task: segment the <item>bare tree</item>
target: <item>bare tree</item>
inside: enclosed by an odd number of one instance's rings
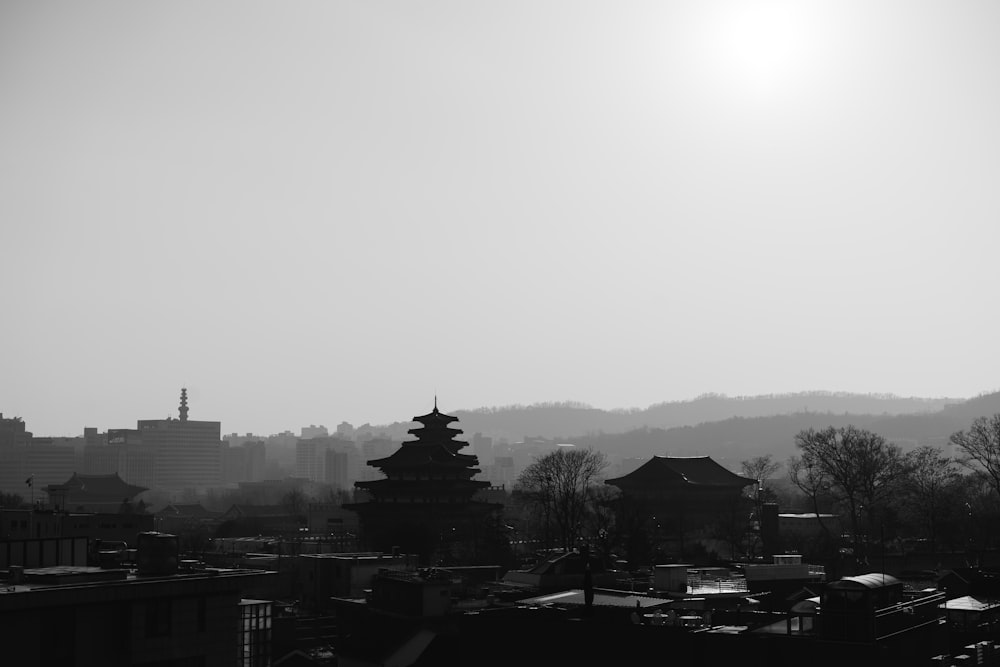
[[[758,511],[761,503],[768,499],[764,497],[764,482],[780,470],[783,464],[774,460],[772,455],[768,454],[741,461],[741,472],[744,477],[755,480],[756,484],[752,487],[747,487],[749,497],[753,498]]]
[[[537,459],[522,472],[518,479],[518,485],[526,494],[530,502],[544,514],[547,543],[550,524],[556,528],[563,548],[568,549],[580,534],[582,525],[590,510],[590,503],[594,496],[593,486],[608,463],[604,453],[588,449],[570,450],[559,449]]]
[[[837,429],[832,427],[819,431],[808,429],[796,435],[796,444],[801,453],[800,458],[789,461],[792,480],[803,490],[811,489],[814,500],[820,492],[829,493],[847,512],[856,554],[863,555],[863,549],[876,517],[886,506],[891,494],[899,488],[901,480],[908,469],[908,462],[898,447],[889,443],[880,435],[852,426]]]
[[[741,470],[744,477],[756,480],[759,484],[764,480],[772,476],[781,469],[782,463],[774,460],[772,455],[768,454],[763,456],[758,456],[741,462]]]
[[[298,487],[294,487],[284,494],[281,503],[289,513],[298,516],[304,516],[308,505],[309,499],[303,491]]]
[[[902,484],[902,489],[906,502],[906,509],[927,532],[932,552],[936,550],[938,526],[953,494],[955,483],[959,476],[952,459],[944,455],[940,448],[923,446],[906,454],[908,469]]]
[[[970,468],[984,472],[988,477],[993,490],[1000,496],[1000,414],[994,414],[991,418],[983,417],[977,418],[972,424],[968,431],[959,431],[951,436],[950,441],[961,449],[964,455],[959,461]]]
[[[763,503],[775,500],[775,495],[772,491],[764,489],[764,481],[772,476],[782,467],[782,463],[774,460],[772,455],[768,454],[741,461],[741,472],[744,477],[755,480],[755,484],[746,488],[744,494],[753,504],[753,519],[756,526],[753,538],[746,543],[748,557],[754,555],[757,545],[761,538],[761,524],[763,512]],[[734,527],[730,534],[735,534],[735,519],[730,521]],[[735,545],[731,538],[730,543],[735,554]],[[738,509],[734,506],[731,513]]]

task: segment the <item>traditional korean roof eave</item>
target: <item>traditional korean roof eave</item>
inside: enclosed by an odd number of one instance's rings
[[[692,457],[677,457],[655,456],[637,469],[624,476],[606,480],[606,483],[624,489],[632,489],[666,485],[697,487],[742,488],[757,481],[734,474],[721,466],[708,456]]]
[[[99,497],[106,497],[118,500],[125,498],[130,499],[149,489],[145,487],[130,484],[121,479],[117,472],[109,474],[88,475],[75,473],[65,483],[45,486],[45,490],[50,494]]]
[[[386,487],[403,491],[425,491],[429,493],[447,493],[453,490],[464,490],[490,487],[490,482],[481,480],[467,479],[443,480],[396,480],[385,478],[376,480],[360,481],[355,483],[355,487],[367,489]],[[436,486],[432,483],[443,481],[448,485]]]
[[[398,467],[417,466],[422,467],[434,463],[447,463],[448,467],[457,465],[464,466],[478,464],[478,459],[475,455],[461,454],[453,451],[444,444],[420,443],[403,443],[405,444],[388,457],[367,461],[368,466],[381,468],[386,467]]]
[[[450,415],[445,414],[440,412],[435,404],[433,410],[428,414],[413,417],[412,421],[418,422],[424,424],[445,424],[458,421],[458,418]]]

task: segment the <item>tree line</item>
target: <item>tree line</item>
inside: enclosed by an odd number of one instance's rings
[[[814,514],[821,533],[810,542],[790,544],[820,559],[836,553],[854,558],[858,565],[866,565],[876,545],[883,553],[888,543],[898,548],[903,539],[921,543],[923,551],[964,552],[968,560],[978,562],[985,551],[995,548],[994,537],[1000,524],[1000,414],[975,419],[969,428],[951,434],[952,456],[943,447],[923,446],[907,451],[877,433],[851,425],[799,431],[795,437],[795,455],[780,463],[770,454],[741,461],[741,475],[755,481],[737,503],[708,533],[728,544],[729,557],[760,553],[759,521],[763,502],[781,500],[783,512],[791,509]],[[606,552],[633,556],[643,548],[636,545],[635,533],[640,531],[642,519],[621,515],[618,489],[602,484],[607,456],[590,448],[553,451],[533,461],[518,479],[513,496],[515,509],[520,508],[519,537],[538,545],[567,549],[583,541]],[[780,495],[773,476],[785,467],[791,493]]]

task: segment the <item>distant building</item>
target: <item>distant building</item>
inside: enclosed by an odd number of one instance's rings
[[[339,424],[336,429],[336,433],[338,437],[349,439],[353,439],[355,434],[355,429],[353,425],[348,422],[344,421]]]
[[[307,427],[302,427],[301,432],[301,439],[308,439],[318,437],[324,437],[329,435],[328,430],[325,426],[321,425],[319,426],[311,425]]]
[[[188,419],[187,390],[182,388],[178,419],[152,420],[138,420],[138,427],[143,443],[155,448],[156,488],[172,490],[203,489],[219,485],[221,481],[221,423],[214,421],[194,421]]]
[[[138,429],[109,429],[103,437],[98,436],[95,429],[88,429],[96,433],[85,437],[86,442],[83,452],[83,473],[93,475],[117,473],[124,480],[130,483],[151,488],[156,484],[156,447],[143,444],[142,435]]]
[[[315,438],[301,439],[295,444],[295,476],[317,482],[322,482],[325,474],[325,454],[327,447],[325,443]]]
[[[137,496],[149,489],[126,483],[117,473],[102,475],[86,475],[74,473],[69,479],[60,484],[49,485],[44,489],[53,508],[71,511],[96,512],[117,512],[125,505],[130,505]]]
[[[477,432],[473,435],[472,442],[473,453],[477,456],[481,464],[487,464],[492,462],[493,458],[493,438],[489,437]]]
[[[158,530],[169,533],[179,534],[201,530],[209,530],[213,532],[221,522],[222,513],[207,510],[200,504],[189,504],[171,503],[156,513],[157,526]]]
[[[77,458],[74,446],[63,444],[55,444],[56,440],[49,438],[33,438],[31,432],[26,431],[24,422],[19,418],[3,418],[0,414],[0,491],[7,493],[16,493],[26,500],[30,500],[34,489],[64,480],[77,469]]]
[[[19,417],[9,418],[4,418],[2,413],[0,413],[0,448],[17,447],[26,447],[31,441],[33,433],[26,431],[25,421]]]
[[[295,444],[295,476],[315,482],[333,484],[341,488],[346,488],[356,477],[359,466],[359,458],[357,449],[352,441],[336,436],[319,436],[309,439],[300,439]]]
[[[349,458],[347,452],[328,449],[325,453],[325,463],[324,480],[338,489],[347,489],[349,476]]]

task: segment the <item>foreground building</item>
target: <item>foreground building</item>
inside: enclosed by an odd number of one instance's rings
[[[4,663],[21,667],[40,665],[151,665],[174,665],[195,666],[268,664],[271,602],[242,599],[241,592],[268,573],[248,570],[224,570],[178,571],[176,558],[158,552],[163,545],[155,544],[156,551],[140,561],[139,575],[120,569],[68,566],[28,569],[12,566],[0,592],[0,641]]]

